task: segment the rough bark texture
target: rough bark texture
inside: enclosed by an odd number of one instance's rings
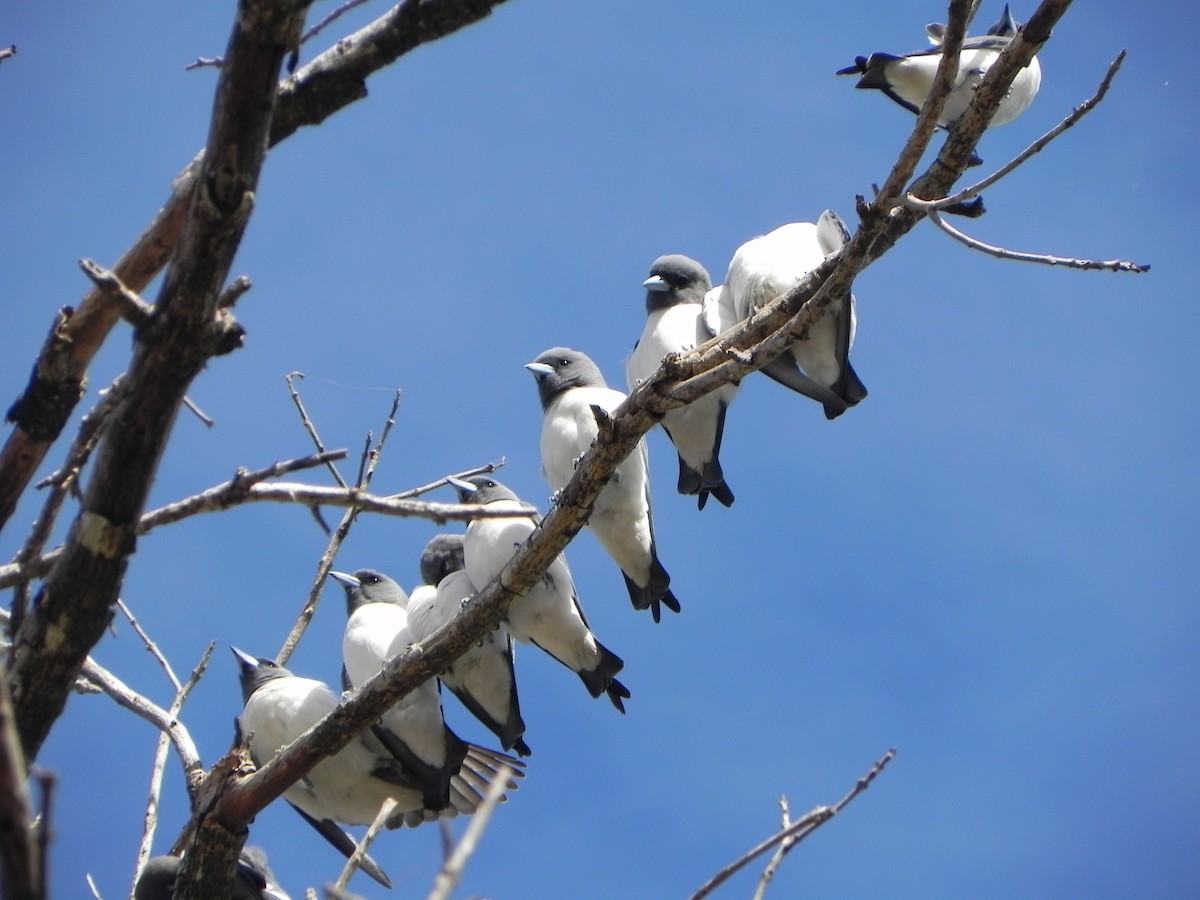
[[[86,657],[108,623],[135,540],[135,529],[186,388],[210,357],[235,348],[241,330],[217,301],[253,206],[254,193],[267,148],[267,136],[282,59],[298,41],[305,5],[259,3],[242,4],[219,82],[205,158],[189,200],[189,212],[151,320],[139,330],[122,400],[101,445],[79,515],[72,525],[61,556],[15,638],[10,673],[14,712],[26,759],[35,759]]]
[[[365,79],[409,51],[484,18],[504,0],[408,0],[377,21],[344,40],[279,85],[278,103],[270,134],[271,147],[306,125],[317,125],[343,107],[367,96]],[[0,530],[12,515],[18,501],[83,394],[88,366],[121,314],[119,306],[99,288],[88,293],[75,309],[64,307],[56,319],[49,341],[36,361],[27,388],[9,409],[6,417],[15,427],[0,452]],[[111,269],[130,290],[140,293],[165,266],[178,241],[190,206],[190,197],[204,161],[203,151],[175,178],[175,191],[139,238]]]

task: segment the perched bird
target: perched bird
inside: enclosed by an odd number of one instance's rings
[[[239,857],[235,878],[229,900],[290,900],[290,896],[278,886],[274,875],[268,866],[266,853],[256,846],[246,846]],[[164,855],[154,857],[148,860],[137,880],[134,891],[134,900],[172,900],[175,893],[177,879],[182,866],[182,858],[174,856]]]
[[[707,293],[704,303],[703,320],[710,333],[717,336],[785,293],[849,240],[849,233],[841,219],[832,210],[825,210],[816,223],[789,223],[739,246],[729,266],[725,284]],[[806,340],[796,342],[760,370],[782,384],[823,404],[826,417],[831,420],[866,397],[867,390],[851,366],[848,356],[856,331],[855,299],[848,291],[846,296],[833,301],[810,329]]]
[[[698,262],[682,255],[666,255],[655,260],[645,281],[647,319],[642,334],[626,364],[627,383],[631,391],[659,368],[665,355],[690,351],[710,338],[702,317],[702,306],[705,295],[712,288],[709,274]],[[676,449],[679,462],[678,493],[698,496],[698,508],[703,509],[710,493],[727,508],[735,498],[725,480],[719,458],[727,409],[738,389],[737,384],[727,384],[684,407],[667,412],[661,423]]]
[[[468,710],[500,739],[503,747],[525,757],[531,752],[522,737],[526,727],[520,712],[514,668],[513,638],[502,624],[460,657],[440,676],[442,683],[454,693]],[[421,641],[455,617],[476,591],[464,569],[463,535],[438,534],[426,546],[421,554],[420,571],[426,583],[413,592],[408,603],[408,629],[412,641]],[[393,642],[389,656],[403,651],[402,636]]]
[[[461,772],[452,778],[449,809],[432,809],[425,805],[425,792],[419,781],[381,744],[373,730],[366,730],[335,754],[319,762],[309,773],[285,791],[283,796],[317,831],[347,858],[355,849],[355,841],[336,824],[363,825],[373,822],[385,800],[394,799],[398,807],[386,824],[389,829],[474,812],[482,802],[485,791],[505,764],[515,777],[523,777],[523,764],[509,757],[471,746]],[[239,739],[247,734],[251,756],[257,765],[263,765],[337,707],[340,698],[323,682],[297,676],[268,659],[252,657],[233,647],[239,666],[244,708],[237,721]],[[390,887],[390,880],[374,860],[364,855],[360,868],[381,884]],[[508,789],[515,789],[516,783],[510,779]]]
[[[943,26],[931,25],[926,30],[935,47],[899,56],[880,52],[856,57],[854,65],[838,70],[837,75],[860,75],[856,88],[878,89],[914,114],[919,113],[931,89],[942,55]],[[1019,29],[1006,4],[1002,19],[988,29],[986,36],[965,38],[959,60],[959,70],[937,124],[945,127],[957,121],[967,109],[982,78]],[[1012,121],[1030,105],[1039,90],[1041,78],[1040,64],[1035,56],[1016,76],[991,120],[991,125],[1000,125]]]
[[[630,696],[629,690],[614,676],[623,668],[623,661],[596,639],[587,622],[565,559],[560,554],[539,581],[510,607],[506,621],[508,630],[517,640],[534,644],[578,674],[591,696],[597,698],[606,693],[618,711],[624,713],[623,699]],[[464,542],[466,572],[475,590],[480,590],[495,578],[541,521],[540,515],[474,519],[469,523]],[[523,509],[523,505],[513,492],[487,475],[478,475],[466,480],[452,480],[462,502],[484,504],[496,508]]]
[[[597,365],[582,352],[558,346],[542,353],[534,362],[525,365],[535,376],[544,416],[540,447],[543,475],[556,493],[564,488],[572,476],[578,459],[585,453],[599,433],[594,407],[611,414],[625,399],[624,393],[608,387]],[[652,516],[646,441],[642,439],[636,448],[618,467],[597,498],[588,525],[623,572],[634,609],[650,609],[655,622],[660,621],[662,604],[677,613],[681,606],[669,588],[670,578],[657,556]]]
[[[457,773],[466,755],[466,744],[445,725],[437,681],[431,678],[403,698],[384,715],[376,729],[376,735],[418,780],[426,792],[425,805],[431,809],[445,808],[449,803],[449,779]],[[348,619],[343,636],[344,689],[356,688],[379,672],[388,657],[414,642],[408,629],[407,594],[388,576],[370,569],[361,569],[352,574],[330,572],[330,576],[342,584],[346,594]]]

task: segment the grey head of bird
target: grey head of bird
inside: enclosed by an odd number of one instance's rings
[[[264,684],[274,679],[291,676],[290,672],[270,659],[261,657],[256,658],[235,647],[230,648],[238,662],[239,668],[239,679],[242,691],[244,704]]]
[[[346,594],[348,616],[361,606],[370,603],[390,603],[407,608],[408,596],[401,586],[387,575],[373,569],[363,568],[351,574],[331,570],[328,575],[341,584]]]
[[[567,347],[556,347],[545,351],[532,362],[525,365],[535,376],[543,411],[547,410],[554,400],[567,390],[578,387],[608,387],[597,365],[584,353]]]
[[[712,287],[710,276],[706,269],[692,258],[679,254],[668,254],[660,257],[653,262],[643,286],[647,288],[646,313],[684,303],[702,304],[705,295]]]
[[[436,586],[450,573],[461,570],[465,567],[463,547],[464,535],[444,533],[435,535],[426,545],[420,557],[420,572],[423,582],[428,585]]]
[[[520,502],[519,498],[512,490],[485,474],[479,474],[466,479],[451,478],[450,482],[455,488],[461,503],[472,504],[484,504],[499,500],[508,500]]]

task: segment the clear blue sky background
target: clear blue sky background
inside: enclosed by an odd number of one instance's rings
[[[1030,111],[984,138],[985,169],[1002,163],[1089,96],[1122,46],[1131,56],[1105,104],[986,197],[989,214],[967,230],[1015,249],[1153,263],[1149,276],[1068,271],[993,260],[921,227],[861,277],[855,366],[871,391],[863,405],[830,424],[817,406],[760,377],[749,378],[730,414],[723,458],[737,504],[703,511],[674,493],[675,456],[661,432],[650,436],[660,551],[684,610],[658,625],[631,611],[619,573],[587,533],[567,553],[595,631],[627,662],[628,716],[586,697],[575,678],[536,652],[519,652],[521,698],[533,753],[526,782],[494,821],[458,895],[597,898],[682,896],[777,827],[780,793],[797,813],[837,799],[891,746],[900,755],[872,789],[786,861],[773,897],[1196,897],[1200,892],[1198,833],[1197,379],[1191,358],[1197,332],[1194,150],[1197,145],[1195,11],[1189,4],[1099,1],[1072,8],[1042,55],[1044,87]],[[633,0],[586,4],[513,0],[486,22],[413,54],[370,82],[371,97],[271,153],[248,234],[233,270],[255,282],[237,311],[248,332],[244,350],[214,361],[189,392],[219,423],[211,430],[181,415],[150,501],[154,507],[311,448],[285,391],[284,373],[304,371],[303,394],[328,444],[357,451],[400,387],[404,402],[374,487],[389,493],[504,456],[503,480],[545,509],[537,452],[540,410],[525,362],[556,343],[588,351],[615,385],[644,320],[641,281],[659,253],[687,252],[720,277],[743,240],[832,206],[853,223],[854,197],[885,178],[912,120],[901,108],[832,74],[860,52],[922,48],[924,23],[945,18],[940,3],[718,4]],[[0,66],[5,138],[0,144],[0,372],[5,405],[16,396],[57,309],[87,290],[76,259],[111,264],[140,232],[205,138],[216,72],[182,67],[224,49],[234,5],[141,3],[17,5],[0,14],[0,42],[21,52]],[[183,715],[208,765],[228,748],[240,697],[227,644],[273,656],[299,610],[326,539],[301,507],[261,506],[191,520],[142,539],[122,595],[183,673],[215,639],[218,654]],[[110,899],[128,890],[155,733],[104,697],[73,697],[38,762],[58,775],[51,866],[56,897],[84,897],[87,871]],[[261,814],[252,831],[293,896],[335,877],[342,860],[282,804]],[[430,523],[362,517],[337,564],[383,568],[411,588]],[[401,896],[424,895],[440,858],[436,829],[387,834],[375,845]],[[100,662],[165,706],[170,689],[130,628],[121,622],[95,651]],[[341,590],[330,590],[291,668],[334,683],[344,614]],[[86,405],[127,363],[130,335],[121,325],[95,364]],[[166,849],[187,817],[180,775],[172,757],[157,852]],[[31,497],[0,538],[0,556],[11,559],[39,508]],[[462,735],[491,742],[451,697],[446,712]],[[748,896],[759,867],[722,894]],[[351,25],[304,47],[309,60]],[[360,875],[351,886],[370,897],[385,894]]]

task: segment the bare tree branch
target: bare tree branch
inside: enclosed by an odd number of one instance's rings
[[[5,48],[0,48],[0,63],[17,54],[17,47],[14,43]]]
[[[178,693],[181,689],[181,685],[169,662],[155,643],[141,627],[132,612],[122,599],[118,599],[115,604],[126,618],[134,631],[141,639],[146,648],[156,660],[167,676],[174,690]]]
[[[763,900],[766,890],[787,853],[794,844],[794,837],[780,841],[772,858],[763,872],[751,900]],[[791,821],[788,803],[786,796],[781,796],[779,802],[781,809],[781,829],[785,830],[790,827]]]
[[[701,900],[756,858],[782,842],[798,843],[845,808],[852,800],[867,789],[874,780],[886,767],[896,755],[896,749],[891,749],[870,769],[844,797],[831,807],[817,807],[805,816],[753,848],[737,860],[722,869],[692,895],[691,900]]]
[[[360,511],[410,518],[426,518],[440,524],[450,521],[467,521],[472,518],[503,518],[530,514],[538,510],[528,505],[518,511],[499,511],[482,506],[407,500],[361,493],[355,488],[345,489],[290,483],[240,485],[234,480],[147,513],[140,519],[135,532],[139,536],[159,527],[205,512],[218,512],[244,503],[259,502],[293,503],[306,506],[323,505],[345,508],[351,515]],[[62,557],[63,550],[60,546],[33,560],[0,566],[0,589],[44,577]],[[487,466],[470,471],[489,471]]]
[[[942,56],[931,88],[913,129],[876,200],[877,203],[886,204],[899,195],[912,177],[916,167],[929,145],[937,128],[937,124],[958,72],[959,57],[969,21],[978,5],[970,0],[951,0],[946,28],[942,41]]]
[[[343,4],[328,14],[319,22],[309,27],[302,35],[300,41],[302,45],[310,40],[347,12],[367,2],[367,0],[347,0]]]
[[[971,249],[1002,259],[1065,267],[1083,270],[1101,270],[1118,272],[1147,273],[1151,266],[1124,260],[1094,260],[1062,257],[1011,250],[987,243],[967,235],[948,223],[942,216],[936,203],[928,203],[909,194],[904,203],[925,213],[931,222],[947,235]]]
[[[25,759],[14,719],[10,695],[5,681],[0,678],[0,834],[4,836],[0,843],[0,895],[15,898],[20,897],[39,898],[45,896],[40,856],[35,843],[32,807],[27,784]]]
[[[418,4],[407,0],[367,26],[344,39],[280,84],[268,143],[272,147],[307,125],[317,125],[340,109],[365,97],[368,77],[422,44],[435,41],[486,17],[502,0],[426,0]],[[63,307],[57,315],[22,395],[7,412],[7,419],[16,425],[0,452],[0,530],[10,518],[18,500],[82,396],[86,369],[121,314],[117,305],[99,289],[88,293],[75,308]],[[135,292],[144,289],[166,264],[178,242],[205,159],[203,150],[176,177],[170,198],[136,241],[112,267],[123,283]]]
[[[426,493],[449,484],[451,478],[463,480],[479,474],[491,474],[503,467],[506,463],[505,457],[501,457],[497,462],[489,463],[443,477],[427,484],[390,495],[386,499],[406,499]]]
[[[191,71],[206,67],[220,68],[223,64],[223,59],[219,57],[212,58],[206,57],[198,57],[195,61],[184,66],[184,71]]]
[[[306,377],[303,372],[293,371],[285,376],[289,394],[301,418],[302,424],[312,440],[319,454],[326,454],[326,448],[307,410],[299,393],[294,384],[294,379]],[[326,466],[339,486],[345,490],[348,486],[331,459],[326,459]]]
[[[131,895],[151,853],[157,825],[159,803],[168,750],[169,734],[164,731],[159,734],[152,766],[146,809],[144,816],[143,834],[136,859],[134,876],[131,886]],[[186,682],[176,687],[176,694],[167,714],[173,719],[177,718],[187,698],[206,670],[217,642],[211,641]]]
[[[51,488],[30,534],[15,560],[18,565],[28,564],[41,555],[67,495],[72,489],[76,490],[80,474],[120,396],[121,380],[119,376],[107,389],[101,392],[101,399],[82,421],[61,468],[38,484],[38,487],[47,486]],[[9,622],[9,634],[15,634],[23,619],[28,603],[28,582],[20,582],[12,607],[12,616]]]
[[[482,803],[473,815],[468,826],[453,852],[438,872],[427,900],[447,900],[460,882],[467,863],[473,855],[492,815],[495,810],[513,772],[508,766],[502,766],[489,787]]]
[[[845,249],[815,270],[794,289],[739,326],[683,356],[671,357],[612,414],[611,425],[582,457],[570,482],[560,493],[557,504],[496,579],[469,601],[455,620],[389,663],[351,698],[251,776],[231,771],[212,802],[200,810],[200,828],[213,832],[213,845],[234,841],[248,820],[325,756],[336,752],[398,699],[434,675],[500,623],[513,600],[529,588],[586,522],[592,505],[610,475],[666,410],[680,406],[766,362],[770,355],[755,356],[759,343],[771,343],[772,354],[798,338],[820,316],[824,305],[847,288],[859,270],[903,235],[920,218],[903,208],[886,212],[863,205],[863,223]],[[971,118],[969,110],[930,171],[918,183],[946,190],[966,167],[970,150],[1005,92],[997,71],[1010,81],[1048,35],[1049,28],[1069,5],[1069,0],[1046,0],[1025,29],[1041,36],[1037,41],[1014,40],[990,72],[976,98],[976,108],[985,96],[991,106]]]
[[[381,806],[378,814],[362,838],[356,845],[354,850],[347,861],[334,885],[335,891],[344,891],[350,879],[359,866],[362,859],[395,808],[397,804],[394,799],[388,798]]]
[[[239,347],[242,331],[228,312],[215,306],[252,211],[258,179],[264,158],[282,58],[297,42],[307,3],[246,2],[240,5],[220,78],[204,163],[188,201],[189,211],[150,322],[139,328],[123,397],[101,442],[81,511],[70,529],[60,560],[39,592],[37,606],[24,619],[14,642],[9,677],[16,717],[27,757],[33,760],[62,709],[77,672],[107,625],[135,542],[136,526],[187,387],[210,359]]]
[[[212,428],[215,424],[215,420],[209,416],[193,401],[186,395],[184,395],[182,402],[185,407],[208,428]]]
[[[1057,137],[1075,124],[1102,101],[1106,95],[1127,54],[1123,49],[1110,65],[1097,90],[1093,96],[1074,109],[1064,120],[1036,140],[1028,147],[993,174],[951,196],[933,203],[934,208],[941,210],[960,204],[980,194],[984,190],[999,181],[1041,150]]]
[[[357,512],[355,508],[347,508],[338,526],[331,534],[326,549],[319,562],[309,594],[281,648],[275,660],[280,665],[285,665],[312,620],[324,590],[326,577],[331,569],[335,558],[353,523]],[[372,451],[369,437],[364,453],[357,484],[353,492],[365,491],[382,456],[382,451],[393,426],[402,394],[397,389],[394,393],[393,401],[378,444]]]
[[[204,774],[197,749],[188,731],[171,713],[139,694],[88,656],[82,668],[82,676],[119,704],[167,734],[175,748],[181,764],[190,794],[194,793],[198,781]]]

